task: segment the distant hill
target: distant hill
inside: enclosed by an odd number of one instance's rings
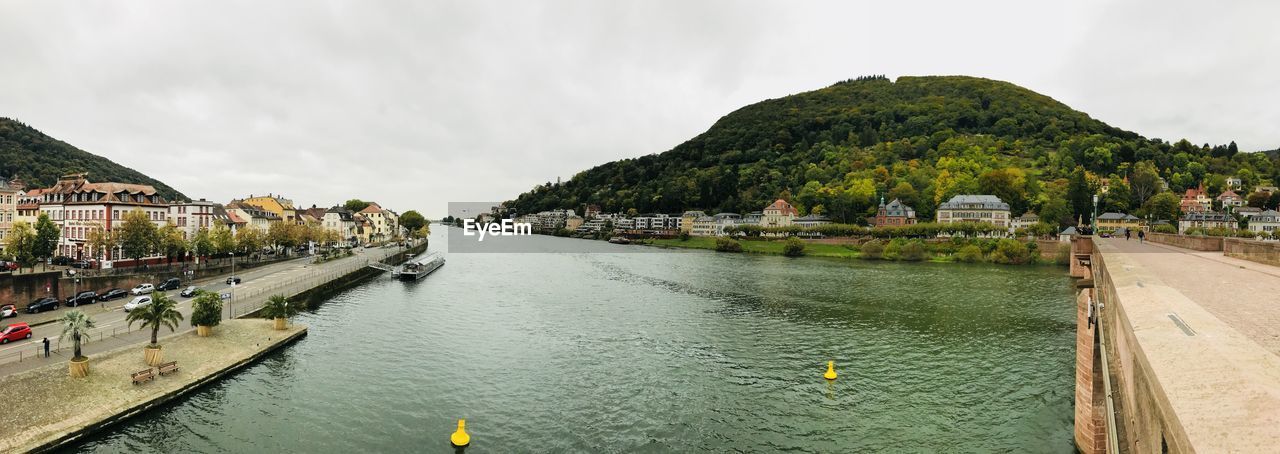
[[[901,77],[891,81],[880,75],[839,82],[828,87],[748,105],[721,118],[705,132],[663,153],[606,163],[578,173],[566,182],[543,184],[507,203],[521,213],[598,204],[607,212],[628,211],[674,213],[689,209],[745,213],[760,210],[777,197],[789,198],[802,212],[821,212],[840,221],[857,222],[874,210],[880,197],[899,198],[914,206],[922,218],[930,218],[938,202],[960,193],[994,193],[1012,205],[1015,214],[1046,209],[1065,222],[1090,212],[1089,200],[1105,177],[1118,182],[1142,169],[1144,176],[1131,193],[1127,187],[1103,200],[1098,209],[1136,212],[1153,193],[1152,187],[1162,178],[1176,191],[1205,181],[1211,190],[1239,171],[1253,181],[1275,177],[1275,164],[1263,153],[1238,153],[1234,145],[1196,146],[1185,140],[1171,143],[1110,126],[1051,98],[1007,82],[964,76]],[[1066,199],[1068,212],[1056,200]]]
[[[17,177],[26,183],[28,187],[47,187],[55,184],[59,176],[81,172],[88,172],[90,181],[101,182],[110,181],[153,185],[160,195],[168,200],[188,198],[173,188],[144,174],[51,137],[21,122],[8,118],[0,117],[0,176],[8,178]]]

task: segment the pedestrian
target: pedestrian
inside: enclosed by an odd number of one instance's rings
[[[1130,230],[1126,228],[1124,233],[1126,241],[1128,241],[1129,240],[1131,236],[1131,232]]]
[[[49,339],[46,337],[42,340],[44,351],[44,355],[46,358],[50,357],[50,343]]]
[[[1138,233],[1138,237],[1140,241],[1140,244],[1145,242],[1144,241],[1145,235],[1145,231],[1141,230]]]

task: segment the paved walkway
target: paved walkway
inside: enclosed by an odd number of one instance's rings
[[[1158,275],[1164,283],[1194,301],[1214,316],[1274,354],[1280,355],[1280,267],[1224,256],[1222,252],[1201,252],[1147,242],[1143,244],[1134,239],[1126,241],[1122,238],[1094,239],[1127,255],[1136,263]]]
[[[1161,429],[1151,418],[1158,418],[1175,426],[1163,428],[1175,445],[1201,452],[1275,452],[1280,435],[1280,302],[1280,268],[1222,256],[1220,252],[1198,252],[1120,238],[1094,239],[1118,298],[1102,311],[1117,314],[1107,320],[1125,323],[1119,336],[1107,339],[1116,346],[1116,372],[1128,377],[1119,383],[1119,399],[1143,422],[1137,430],[1156,430],[1155,437],[1141,436],[1156,453]]]

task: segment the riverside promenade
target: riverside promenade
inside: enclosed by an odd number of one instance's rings
[[[1119,238],[1093,238],[1093,272],[1102,320],[1120,452],[1274,452],[1280,444],[1280,267],[1223,256],[1221,252],[1201,252]]]
[[[220,277],[200,287],[215,292],[234,295],[232,299],[224,303],[224,320],[255,312],[270,296],[279,294],[290,297],[325,284],[364,268],[371,262],[384,260],[402,251],[400,248],[359,248],[354,255],[312,265],[309,260],[294,260],[252,269],[238,274],[244,281],[232,291]],[[0,346],[0,377],[54,363],[63,364],[70,358],[70,341],[60,341],[61,326],[55,322],[32,327],[33,338]],[[122,306],[131,298],[83,306],[79,308],[94,319],[95,327],[91,332],[90,341],[81,348],[88,355],[149,341],[149,333],[127,324]],[[179,301],[178,308],[188,320],[191,313],[191,299],[179,298],[177,290],[166,293]],[[42,358],[41,351],[41,338],[50,338],[52,354],[50,358]],[[194,330],[187,322],[182,322],[178,333]],[[68,308],[63,307],[54,312],[60,317]],[[4,322],[25,321],[22,316]]]
[[[166,337],[162,342],[165,361],[176,361],[179,370],[141,384],[132,384],[131,374],[148,368],[141,346],[128,346],[90,357],[90,376],[82,378],[70,378],[65,361],[0,378],[0,395],[7,409],[0,413],[0,452],[44,451],[71,443],[105,426],[165,403],[251,363],[258,358],[305,335],[307,327],[296,325],[276,331],[268,319],[225,320],[209,337],[199,337],[190,331]]]

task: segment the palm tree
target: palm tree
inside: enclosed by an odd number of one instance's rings
[[[282,295],[272,295],[261,309],[260,313],[263,318],[275,319],[275,329],[280,330],[285,329],[285,319],[297,312],[297,306],[289,304],[286,298]]]
[[[179,322],[185,318],[176,308],[176,301],[167,297],[164,293],[155,293],[152,298],[152,302],[140,309],[129,312],[126,319],[130,327],[135,322],[141,322],[142,328],[151,327],[151,348],[158,348],[158,333],[162,326],[168,327],[171,331],[176,331]]]
[[[93,320],[79,309],[74,309],[65,313],[61,319],[63,325],[63,329],[59,340],[69,338],[73,341],[74,360],[80,361],[84,359],[81,348],[83,342],[87,342],[89,337],[88,331],[95,326]]]

